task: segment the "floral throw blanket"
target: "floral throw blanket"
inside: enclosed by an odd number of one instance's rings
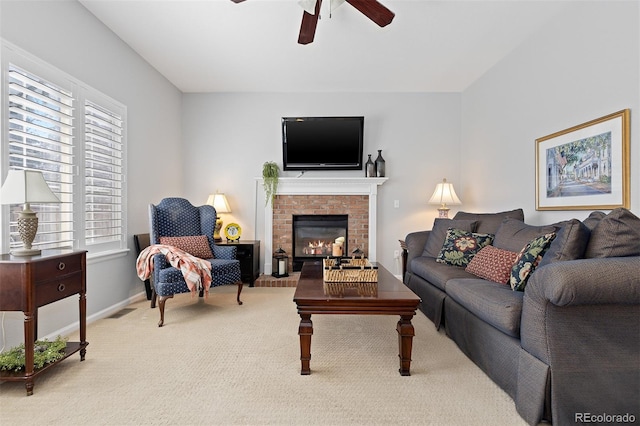
[[[192,295],[204,289],[207,295],[212,281],[211,272],[211,264],[209,261],[195,257],[184,251],[173,246],[157,244],[145,248],[139,255],[136,262],[136,268],[138,277],[143,281],[150,278],[153,272],[153,258],[155,254],[161,253],[165,256],[170,265],[180,270]]]

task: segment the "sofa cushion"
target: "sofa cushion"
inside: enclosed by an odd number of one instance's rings
[[[500,249],[490,245],[483,248],[475,255],[466,268],[466,271],[480,277],[497,283],[506,284],[510,278],[512,267],[518,255],[517,252]]]
[[[640,219],[627,209],[622,208],[618,208],[613,210],[599,221],[599,222],[591,232],[591,237],[587,246],[585,254],[585,258],[596,258],[617,257],[636,256],[640,255]]]
[[[447,282],[446,294],[479,318],[510,336],[519,338],[520,323],[523,301],[523,292],[514,292],[507,286],[478,278],[473,279],[453,279]]]
[[[552,225],[546,226],[536,226],[528,225],[518,220],[510,219],[505,219],[496,232],[493,244],[496,247],[505,250],[518,252],[533,239],[556,231],[556,227]]]
[[[600,211],[594,211],[590,213],[590,215],[582,222],[591,230],[593,230],[598,224],[606,215],[604,212]]]
[[[174,237],[164,236],[160,237],[160,244],[168,245],[176,247],[196,257],[203,259],[209,259],[214,258],[206,235],[201,235],[199,236],[188,236]]]
[[[441,290],[445,291],[445,286],[448,280],[455,278],[475,278],[475,276],[465,271],[464,268],[452,266],[445,264],[436,262],[435,258],[422,256],[415,258],[411,261],[411,269],[414,274],[422,278]]]
[[[524,213],[522,209],[514,209],[516,210],[506,211],[495,213],[471,213],[460,211],[455,215],[454,220],[473,220],[478,222],[474,232],[495,234],[503,221],[505,219],[509,218],[518,220],[524,222]]]
[[[480,234],[457,229],[449,228],[441,250],[435,260],[438,262],[456,266],[466,266],[476,253],[485,246],[490,245],[493,240],[493,234]]]
[[[523,291],[529,278],[536,268],[556,235],[555,233],[550,233],[545,235],[535,238],[530,242],[520,251],[512,268],[510,280],[510,285],[513,291]]]
[[[561,222],[553,225],[559,228],[556,237],[543,257],[538,266],[539,267],[556,262],[583,258],[589,239],[591,232],[588,227],[575,218],[567,221]]]
[[[453,228],[462,229],[468,231],[474,231],[477,222],[473,220],[457,220],[440,218],[436,218],[432,229],[429,235],[423,251],[423,256],[433,257],[434,258],[438,256],[445,240],[448,229]]]

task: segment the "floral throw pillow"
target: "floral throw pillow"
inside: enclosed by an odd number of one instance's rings
[[[466,267],[477,252],[484,247],[491,244],[493,240],[493,234],[480,234],[453,228],[449,228],[442,248],[436,259],[437,262],[443,263],[456,266],[461,266]]]
[[[472,259],[465,270],[479,277],[495,282],[503,284],[507,284],[510,278],[512,267],[519,253],[497,248],[491,245],[482,248]]]
[[[524,291],[527,281],[540,262],[543,256],[556,236],[556,233],[554,232],[536,238],[531,241],[521,250],[516,259],[511,270],[510,285],[513,291]]]
[[[203,259],[210,259],[214,257],[211,251],[208,240],[207,235],[201,235],[199,236],[166,237],[168,236],[160,237],[160,243],[164,245],[168,245],[176,247],[196,257]]]

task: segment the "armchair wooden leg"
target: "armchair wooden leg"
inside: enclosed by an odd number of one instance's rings
[[[238,288],[237,295],[237,303],[240,305],[244,304],[243,303],[240,299],[240,295],[243,287],[243,283],[242,281],[238,281],[237,284]]]
[[[155,308],[156,306],[157,299],[157,295],[155,291],[155,289],[152,289],[151,299],[150,306],[151,308]]]
[[[160,296],[159,298],[159,302],[160,320],[158,324],[158,327],[162,327],[164,322],[164,318],[165,304],[167,299],[172,298],[173,298],[173,294],[169,296]]]

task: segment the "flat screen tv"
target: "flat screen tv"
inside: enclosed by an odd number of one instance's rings
[[[283,165],[284,170],[363,170],[363,135],[364,117],[360,116],[350,117],[282,117]]]

